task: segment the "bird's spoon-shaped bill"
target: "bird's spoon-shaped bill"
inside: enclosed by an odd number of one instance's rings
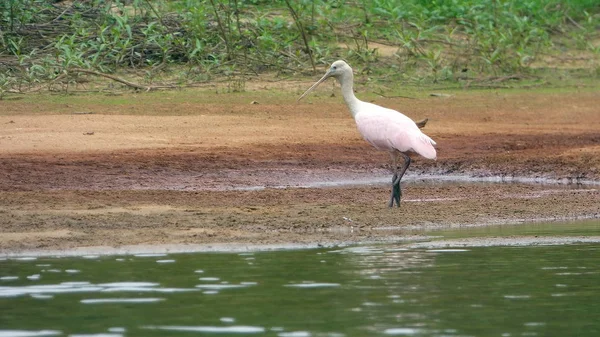
[[[314,84],[296,100],[299,101],[311,92],[320,84],[328,78],[329,78],[330,74],[329,70],[323,77]]]

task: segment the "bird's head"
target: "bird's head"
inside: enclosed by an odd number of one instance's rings
[[[330,77],[335,77],[340,83],[345,78],[349,76],[351,77],[353,72],[351,67],[343,60],[339,60],[332,63],[332,64],[323,77],[314,84],[303,94],[298,98],[298,101],[307,95],[312,91],[320,84]]]
[[[333,63],[330,67],[326,74],[327,78],[329,77],[333,77],[338,79],[346,74],[350,73],[351,74],[352,73],[352,69],[346,62],[342,60],[338,60]]]

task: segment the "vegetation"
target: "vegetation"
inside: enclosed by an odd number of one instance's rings
[[[329,0],[178,0],[97,0],[75,1],[40,0],[5,0],[0,3],[0,99],[4,93],[46,89],[56,91],[67,91],[82,84],[89,75],[106,77],[132,88],[146,90],[162,87],[174,87],[226,77],[234,80],[236,90],[243,90],[243,79],[268,72],[283,76],[316,71],[316,67],[342,57],[366,73],[376,72],[379,77],[408,82],[434,82],[465,83],[511,80],[543,75],[544,68],[560,68],[587,77],[600,77],[600,3],[596,0],[381,0],[355,1]],[[124,80],[123,77],[134,78],[135,82]]]

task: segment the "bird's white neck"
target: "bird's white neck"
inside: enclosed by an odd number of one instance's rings
[[[341,78],[337,80],[340,82],[342,95],[345,102],[348,107],[353,118],[354,118],[358,112],[358,108],[360,101],[354,94],[353,87],[353,76],[351,72],[346,74],[345,78]]]

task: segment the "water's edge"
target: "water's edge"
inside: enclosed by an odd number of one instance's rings
[[[242,244],[232,243],[210,244],[176,244],[154,245],[136,245],[116,247],[101,246],[97,247],[85,247],[63,250],[27,250],[15,252],[0,252],[0,258],[30,257],[69,257],[123,255],[148,254],[194,253],[232,253],[266,251],[312,249],[339,247],[344,247],[353,245],[393,243],[406,242],[406,248],[413,249],[423,249],[469,247],[518,246],[549,245],[560,245],[586,243],[600,243],[600,236],[559,236],[549,237],[527,236],[495,237],[476,237],[457,239],[441,239],[435,236],[412,236],[407,238],[391,237],[386,240],[368,240],[357,242],[302,243],[274,244]]]

